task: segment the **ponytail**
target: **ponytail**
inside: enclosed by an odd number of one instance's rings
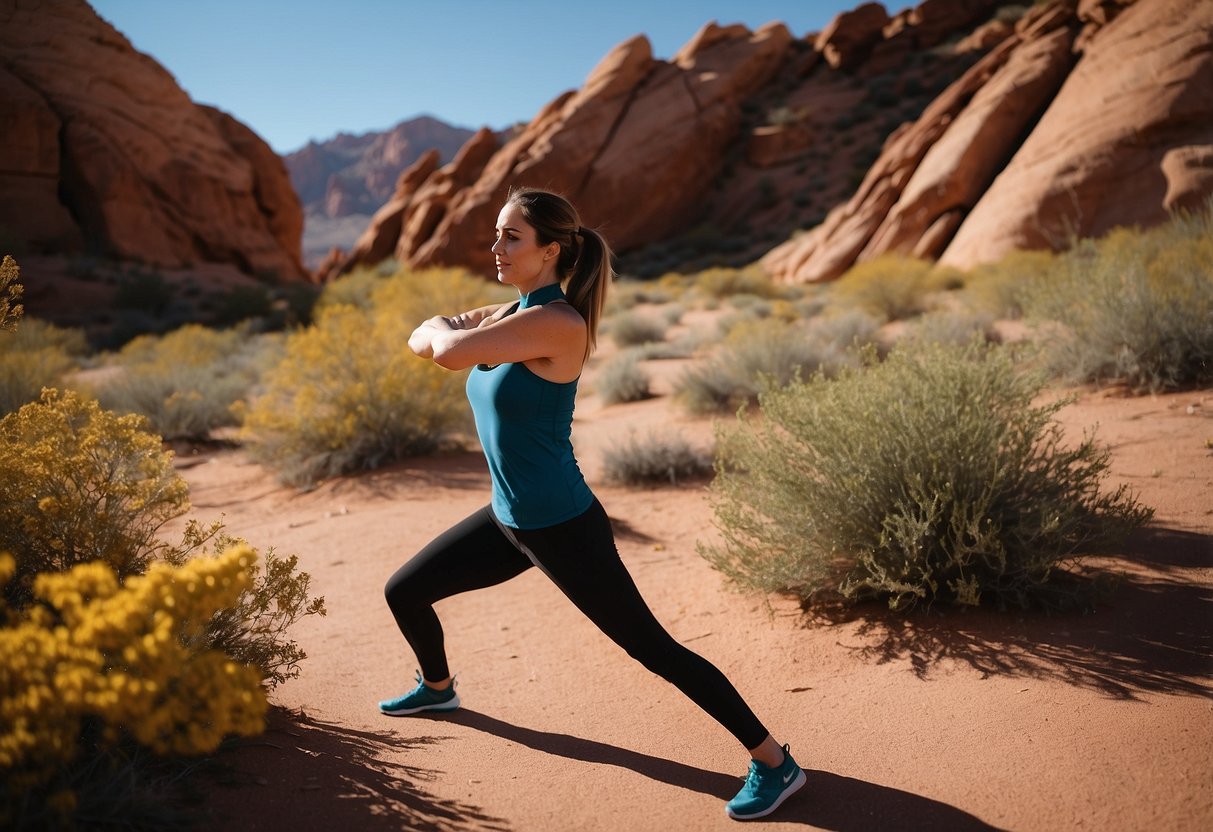
[[[597,230],[581,227],[575,237],[579,244],[576,259],[566,293],[570,303],[587,323],[587,343],[585,357],[588,358],[596,346],[598,325],[601,319],[607,292],[607,285],[614,276],[612,265],[612,253],[606,239]]]
[[[596,230],[582,226],[576,209],[563,197],[550,192],[534,189],[523,189],[510,192],[506,203],[517,205],[528,223],[536,230],[539,245],[557,242],[560,246],[557,270],[563,282],[567,281],[566,296],[570,304],[586,322],[587,332],[586,359],[593,352],[597,342],[597,331],[605,303],[608,283],[615,277],[610,246],[604,236]]]

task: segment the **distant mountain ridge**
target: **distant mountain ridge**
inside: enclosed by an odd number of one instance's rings
[[[473,134],[472,130],[451,125],[431,116],[421,116],[400,122],[390,129],[357,134],[341,133],[329,140],[309,143],[301,149],[283,156],[292,182],[307,215],[318,215],[335,218],[356,214],[371,214],[391,196],[400,173],[412,164],[427,150],[436,148],[442,161],[449,160]]]

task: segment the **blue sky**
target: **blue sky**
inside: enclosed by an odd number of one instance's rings
[[[607,0],[593,3],[545,0],[463,0],[420,2],[411,0],[244,0],[90,0],[94,9],[132,42],[163,65],[194,100],[221,108],[250,126],[281,154],[296,150],[312,139],[325,140],[341,132],[356,133],[384,129],[415,115],[428,114],[458,126],[500,128],[532,118],[542,106],[563,91],[579,87],[597,62],[616,44],[639,32],[650,36],[656,58],[670,58],[705,22],[742,23],[753,29],[774,19],[784,22],[796,37],[821,30],[840,11],[856,8],[863,0]],[[905,6],[885,4],[892,14]]]

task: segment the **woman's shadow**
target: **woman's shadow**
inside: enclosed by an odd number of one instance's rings
[[[838,832],[868,832],[875,829],[917,830],[937,832],[988,832],[997,828],[953,806],[897,789],[820,770],[806,769],[807,786],[779,810],[776,820],[803,824]],[[441,717],[443,721],[457,723],[545,753],[579,761],[626,768],[651,779],[673,786],[699,792],[724,802],[733,796],[743,783],[741,778],[587,739],[514,725],[485,714],[464,708]]]

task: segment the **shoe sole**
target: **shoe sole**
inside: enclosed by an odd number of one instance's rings
[[[808,780],[802,769],[798,771],[797,776],[772,804],[762,811],[750,814],[738,814],[726,806],[726,814],[731,818],[737,820],[748,820],[761,818],[771,814],[779,808],[786,799],[801,789]]]
[[[414,714],[427,711],[439,711],[439,712],[456,710],[460,705],[460,699],[457,693],[453,698],[445,702],[421,706],[413,708],[395,709],[388,709],[380,706],[381,713],[391,716],[402,716]]]

